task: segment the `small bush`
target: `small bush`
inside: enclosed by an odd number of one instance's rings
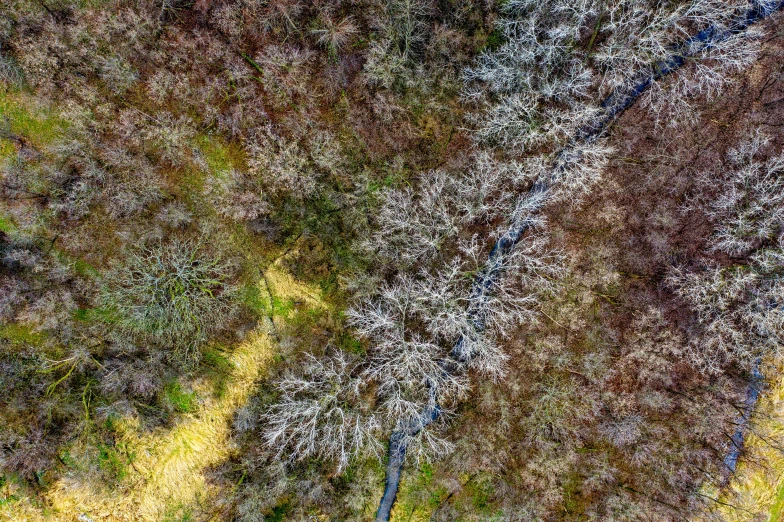
[[[15,88],[21,88],[24,84],[24,80],[23,73],[14,60],[0,53],[0,80]]]
[[[129,253],[125,264],[114,268],[105,278],[102,294],[103,305],[108,309],[108,320],[121,332],[155,342],[181,352],[190,353],[211,335],[226,326],[236,310],[233,298],[235,290],[227,281],[231,269],[229,264],[219,257],[210,258],[200,243],[175,241],[167,245],[141,248]]]

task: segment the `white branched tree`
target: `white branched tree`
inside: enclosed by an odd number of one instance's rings
[[[738,35],[703,50],[682,47],[695,32],[710,26],[720,33],[749,8],[747,0],[695,0],[688,2],[568,0],[509,0],[498,23],[504,43],[483,53],[464,77],[466,98],[477,103],[475,135],[479,144],[497,148],[497,154],[476,153],[470,166],[461,173],[431,171],[410,186],[387,191],[375,217],[376,233],[361,246],[376,265],[371,276],[363,272],[357,280],[380,282],[380,288],[367,291],[367,283],[353,286],[366,289],[348,311],[349,322],[368,343],[368,355],[352,376],[375,395],[374,411],[386,430],[395,429],[426,454],[439,455],[450,448],[425,419],[435,408],[448,410],[468,392],[468,370],[496,379],[503,375],[506,357],[498,341],[513,323],[534,319],[541,295],[554,289],[563,270],[560,256],[548,250],[541,210],[550,201],[576,201],[598,181],[612,151],[602,141],[590,137],[614,113],[596,102],[615,92],[623,93],[653,79],[672,56],[699,63],[702,83],[696,91],[679,86],[681,98],[720,87],[728,70],[745,63],[756,53],[754,40]],[[267,443],[303,458],[310,455],[331,456],[344,466],[347,453],[334,449],[333,424],[341,415],[323,413],[322,405],[343,403],[346,391],[332,367],[311,366],[325,375],[310,374],[307,387],[293,379],[279,383],[285,401],[269,410]],[[415,54],[421,33],[416,27],[427,14],[414,2],[392,2],[387,14],[402,23],[371,50],[365,74],[371,83],[389,87],[395,82],[402,63]],[[495,250],[471,233],[471,226],[491,227],[502,220],[506,225],[489,234],[497,241]],[[722,272],[715,277],[732,279],[730,286],[747,288],[753,281]],[[672,273],[671,284],[688,289],[691,276]],[[701,317],[720,326],[728,317],[701,312]],[[759,331],[779,319],[752,320]],[[535,150],[543,152],[518,162],[509,159]],[[620,428],[633,433],[633,418]],[[760,308],[758,298],[743,301]],[[357,418],[343,413],[349,426]],[[294,422],[275,420],[279,417],[301,419]],[[734,326],[722,334],[731,338]]]
[[[765,136],[757,134],[749,141],[730,152],[729,160],[736,168],[724,185],[724,189],[717,199],[709,206],[708,214],[720,224],[712,242],[712,250],[721,251],[733,256],[742,256],[748,254],[779,233],[784,223],[784,154],[774,157],[765,162],[755,161],[755,157],[769,141]],[[703,183],[709,182],[704,178]]]
[[[265,426],[263,435],[266,445],[274,450],[277,458],[286,455],[289,460],[301,460],[311,457],[318,457],[335,461],[338,471],[344,470],[352,458],[362,454],[378,453],[380,446],[377,437],[379,419],[373,414],[363,410],[359,395],[364,382],[352,376],[352,363],[344,353],[338,351],[323,360],[309,354],[302,375],[290,375],[278,381],[277,387],[281,395],[278,401],[267,411],[262,420]]]
[[[617,90],[627,90],[656,73],[657,64],[669,62],[680,45],[701,29],[712,27],[718,32],[726,29],[751,6],[744,0],[697,0],[689,2],[667,2],[625,0],[614,2],[595,0],[567,1],[512,0],[504,5],[498,27],[504,37],[504,44],[481,55],[477,64],[465,74],[467,97],[480,102],[484,110],[476,114],[479,142],[515,151],[527,151],[544,146],[562,146],[577,132],[593,121],[601,111],[596,102]],[[696,64],[698,72],[664,86],[653,84],[646,95],[646,102],[658,115],[665,108],[689,113],[688,99],[694,94],[712,94],[728,81],[728,75],[746,65],[757,55],[759,33],[753,30],[734,35],[702,49],[699,39],[680,51]],[[662,97],[662,89],[669,91]]]
[[[410,187],[388,191],[377,216],[378,232],[363,245],[368,250],[377,254],[380,259],[392,260],[399,264],[401,259],[407,264],[421,264],[432,260],[468,225],[476,223],[487,223],[505,214],[513,203],[514,189],[525,185],[540,175],[539,171],[524,163],[508,162],[499,162],[486,153],[478,153],[467,173],[455,176],[440,170],[428,172],[425,181],[415,190]]]
[[[727,267],[711,266],[703,271],[692,272],[682,268],[672,268],[667,281],[695,310],[701,332],[691,346],[692,359],[705,371],[719,373],[727,364],[736,363],[750,367],[760,357],[768,353],[780,351],[784,340],[784,155],[773,156],[766,161],[758,160],[769,140],[757,131],[750,138],[728,154],[729,163],[736,168],[728,174],[714,173],[701,175],[696,204],[707,207],[707,212],[717,225],[710,243],[710,251],[723,253],[738,259],[737,264]],[[721,180],[721,193],[715,194],[716,180]]]
[[[598,183],[612,153],[613,149],[606,144],[605,140],[597,139],[572,144],[564,150],[556,157],[555,168],[556,177],[553,181],[556,199],[569,201],[572,203],[576,203],[591,190],[594,184]]]
[[[376,389],[378,405],[390,425],[399,428],[417,423],[423,411],[436,407],[444,413],[465,396],[468,389],[467,371],[472,370],[494,379],[502,377],[507,356],[497,342],[513,324],[533,319],[542,293],[553,289],[562,270],[561,258],[547,249],[547,237],[541,232],[545,223],[537,216],[548,196],[546,191],[536,191],[513,202],[513,192],[503,186],[504,181],[513,187],[524,182],[530,183],[542,174],[543,166],[539,162],[499,164],[486,155],[479,155],[473,168],[461,177],[450,177],[442,172],[435,172],[433,182],[417,197],[409,190],[393,193],[379,217],[379,238],[372,245],[381,264],[401,258],[409,260],[413,269],[394,272],[389,283],[348,310],[349,322],[362,337],[370,341],[370,350],[363,375]],[[488,243],[465,233],[468,225],[489,222],[505,210],[515,222],[527,220],[532,230],[529,238],[510,253],[488,257]],[[440,455],[450,446],[429,427],[414,432],[412,455]],[[428,232],[439,231],[437,243],[422,237],[426,223],[436,224]]]

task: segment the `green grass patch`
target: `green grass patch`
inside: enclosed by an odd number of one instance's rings
[[[191,413],[197,410],[197,395],[193,392],[189,392],[184,390],[178,381],[172,381],[165,387],[164,392],[165,400],[176,412],[183,413]]]
[[[105,323],[105,310],[98,308],[79,308],[73,312],[72,316],[75,320],[86,323]]]
[[[380,180],[370,179],[367,183],[367,191],[372,194],[376,194],[385,189],[398,185],[400,176],[393,174],[387,174],[384,178]]]
[[[466,488],[470,495],[473,506],[481,513],[487,513],[491,505],[491,498],[494,492],[494,489],[491,481],[486,479],[480,479],[478,478],[468,484],[467,488]]]
[[[11,492],[22,485],[23,483],[16,474],[0,474],[0,506],[3,506],[11,504],[20,500],[19,496]]]
[[[173,192],[176,198],[184,202],[187,210],[195,214],[197,214],[204,205],[202,201],[202,195],[204,191],[206,176],[204,172],[192,166],[177,170],[176,177],[176,188]]]
[[[100,275],[98,271],[94,266],[87,262],[81,259],[76,258],[71,260],[71,266],[76,273],[81,276],[91,278],[97,279]]]
[[[776,493],[773,504],[771,507],[770,512],[768,519],[768,522],[778,522],[784,519],[784,482],[779,487]]]
[[[239,293],[240,297],[240,302],[249,308],[256,314],[260,316],[267,316],[280,317],[286,319],[296,307],[296,303],[291,299],[286,299],[273,295],[272,296],[257,283],[246,283],[241,289]]]
[[[274,507],[269,515],[265,516],[265,522],[282,522],[286,520],[286,515],[291,511],[291,505],[288,501],[284,503]]]
[[[102,444],[98,444],[98,460],[99,468],[108,476],[118,483],[122,481],[128,474],[129,467],[135,456],[132,452],[129,452],[124,442],[113,446]]]
[[[17,496],[13,494],[7,494],[9,495],[4,495],[0,496],[0,506],[3,506],[11,504],[20,500],[20,497]]]
[[[181,504],[176,505],[167,508],[164,514],[163,522],[193,522],[194,517],[191,509]]]
[[[9,233],[9,234],[14,232],[18,229],[11,219],[11,218],[4,216],[0,213],[0,232]],[[0,143],[0,149],[2,146]]]
[[[213,371],[226,374],[230,373],[233,367],[231,362],[225,353],[218,349],[210,349],[205,352],[202,359],[205,365],[207,365]]]
[[[580,513],[582,511],[580,486],[582,479],[579,475],[571,474],[566,478],[562,486],[563,494],[563,504],[562,504],[564,512],[573,515]]]
[[[257,315],[263,315],[269,311],[269,298],[262,291],[256,282],[251,282],[242,286],[239,293],[240,302],[255,313]]]
[[[481,50],[489,51],[493,51],[501,47],[506,41],[506,39],[501,29],[496,27],[488,34],[484,44],[484,48]]]
[[[238,147],[230,143],[226,142],[218,136],[210,135],[200,135],[195,140],[197,146],[209,168],[212,174],[220,176],[231,169],[240,167],[244,163],[242,150]]]
[[[402,480],[395,513],[402,514],[403,520],[420,521],[429,519],[433,512],[441,502],[443,488],[434,484],[435,473],[431,464],[424,462],[417,470],[413,472],[411,478]]]
[[[78,464],[75,458],[73,458],[68,450],[64,450],[59,453],[58,457],[65,467],[72,468],[77,468]]]
[[[271,305],[267,304],[267,312],[274,317],[288,318],[290,314],[295,308],[296,306],[293,300],[289,299],[283,299],[276,296],[273,296],[271,300]]]
[[[350,353],[354,353],[360,355],[364,355],[366,352],[365,345],[359,340],[347,333],[343,331],[338,338],[338,346],[342,351]]]
[[[78,0],[72,4],[76,8],[81,10],[82,9],[96,8],[105,6],[110,3],[110,0]]]
[[[13,324],[0,325],[0,338],[14,346],[24,344],[29,345],[40,346],[46,339],[46,334],[34,331],[33,328],[27,325],[12,323]]]
[[[204,352],[202,357],[203,369],[213,385],[213,393],[215,397],[219,399],[223,397],[226,391],[227,383],[230,378],[232,370],[234,367],[229,359],[224,352],[217,348],[212,348]]]
[[[68,126],[66,121],[58,117],[54,111],[48,108],[36,107],[23,93],[11,93],[0,90],[0,114],[3,118],[7,118],[11,133],[19,135],[30,141],[34,146],[41,147],[51,142],[63,133]],[[10,157],[15,153],[15,144],[11,141],[2,138],[0,142],[0,160]]]

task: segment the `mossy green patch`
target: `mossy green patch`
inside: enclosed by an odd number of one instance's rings
[[[243,153],[241,148],[225,141],[218,136],[210,135],[200,135],[195,140],[198,148],[204,160],[207,164],[212,174],[220,176],[234,168],[239,168],[243,162]]]
[[[0,213],[0,232],[8,233],[12,233],[16,231],[16,227],[11,218],[4,216]]]
[[[217,349],[209,349],[203,355],[202,360],[208,367],[217,372],[224,373],[228,373],[232,370],[232,366],[231,362],[224,352]]]
[[[784,519],[784,483],[782,483],[777,490],[775,495],[773,504],[771,507],[768,519],[768,522],[778,522]]]
[[[487,35],[484,45],[484,51],[493,51],[499,48],[505,43],[506,39],[503,32],[500,28],[496,27]]]
[[[584,478],[577,474],[570,474],[562,484],[563,498],[562,504],[564,512],[572,515],[576,515],[582,511],[580,485]]]
[[[494,489],[491,477],[487,475],[482,474],[472,480],[467,484],[466,489],[470,496],[473,507],[481,513],[488,514],[492,509],[492,505],[491,500],[494,493]]]
[[[338,346],[341,350],[345,352],[354,353],[360,355],[364,355],[366,351],[363,343],[349,334],[344,332],[339,336],[338,341]]]
[[[10,495],[6,495],[0,496],[0,506],[2,506],[16,502],[17,502],[21,499],[17,496],[13,494],[8,494]]]
[[[133,453],[129,452],[125,444],[120,443],[113,446],[102,444],[98,444],[98,463],[101,470],[118,483],[122,481],[128,474],[128,469],[134,457]]]
[[[71,266],[77,274],[84,277],[97,278],[99,277],[99,272],[94,266],[87,262],[77,258],[77,259],[72,260]]]
[[[22,498],[20,495],[26,482],[17,475],[12,473],[4,473],[0,475],[0,507],[18,502]]]
[[[194,520],[192,510],[180,503],[167,508],[164,515],[163,522],[190,522]]]
[[[267,300],[267,304],[265,310],[268,314],[274,317],[288,318],[290,314],[297,307],[294,301],[290,299],[283,299],[273,295],[271,300]]]
[[[184,390],[178,381],[172,381],[165,387],[164,392],[166,402],[177,412],[182,413],[190,413],[195,411],[197,407],[197,395],[193,392],[189,392]]]
[[[58,455],[59,460],[68,468],[77,469],[79,464],[77,460],[73,457],[68,449],[65,449],[60,451]]]
[[[291,506],[288,501],[273,508],[271,513],[265,517],[265,521],[270,522],[282,522],[286,519],[286,515],[291,511]]]
[[[0,116],[4,121],[0,120],[0,125],[7,125],[10,133],[29,141],[34,147],[41,147],[50,143],[63,133],[68,126],[66,121],[60,117],[51,109],[35,105],[24,93],[16,93],[0,90]],[[0,160],[11,157],[15,152],[15,142],[3,138],[0,142]]]
[[[217,348],[211,348],[203,353],[202,358],[203,367],[206,375],[210,378],[213,385],[213,393],[215,397],[219,399],[223,397],[227,388],[227,382],[230,377],[233,367],[232,363],[226,354]]]
[[[396,506],[393,513],[393,520],[425,521],[429,520],[434,510],[441,504],[443,487],[434,484],[434,471],[432,465],[424,461],[414,473],[412,477],[402,482]]]
[[[269,297],[263,294],[262,290],[256,282],[244,284],[239,292],[240,302],[248,308],[258,315],[262,315],[269,310]]]
[[[0,326],[0,338],[12,345],[19,345],[23,344],[39,346],[47,339],[45,333],[35,331],[31,326],[15,323]]]
[[[86,322],[91,320],[94,316],[93,313],[93,309],[85,309],[79,308],[81,309],[76,309],[73,313],[73,317],[78,321]]]

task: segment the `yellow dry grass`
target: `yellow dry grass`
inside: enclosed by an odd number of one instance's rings
[[[220,510],[210,504],[212,499],[222,498],[218,485],[208,482],[205,472],[225,461],[233,451],[230,440],[230,423],[233,413],[247,402],[257,380],[264,372],[275,352],[275,340],[262,326],[234,349],[230,357],[231,377],[225,391],[219,398],[211,397],[207,383],[194,383],[193,388],[199,397],[206,397],[195,413],[184,415],[174,428],[140,433],[137,418],[126,418],[117,423],[121,441],[136,454],[132,467],[120,486],[113,489],[76,474],[63,477],[48,490],[46,497],[48,505],[45,509],[35,506],[29,498],[0,508],[0,516],[15,521],[65,521],[148,522],[165,520],[171,512],[183,508],[198,512],[198,519],[218,520]],[[288,274],[274,267],[265,272],[265,281],[260,282],[262,293],[269,289],[277,298],[304,301],[313,306],[321,306],[319,291],[296,281]]]
[[[725,504],[714,504],[715,513],[727,521],[735,522],[758,521],[778,522],[784,519],[784,437],[784,361],[772,361],[763,366],[770,377],[757,405],[751,426],[745,441],[745,452],[729,485],[720,495],[719,500]]]
[[[291,300],[303,302],[312,307],[324,307],[321,297],[321,292],[318,288],[309,286],[297,281],[292,275],[278,267],[280,264],[280,259],[264,272],[264,280],[259,283],[262,287],[262,292],[267,290],[262,286],[268,284],[270,293],[281,300]]]

